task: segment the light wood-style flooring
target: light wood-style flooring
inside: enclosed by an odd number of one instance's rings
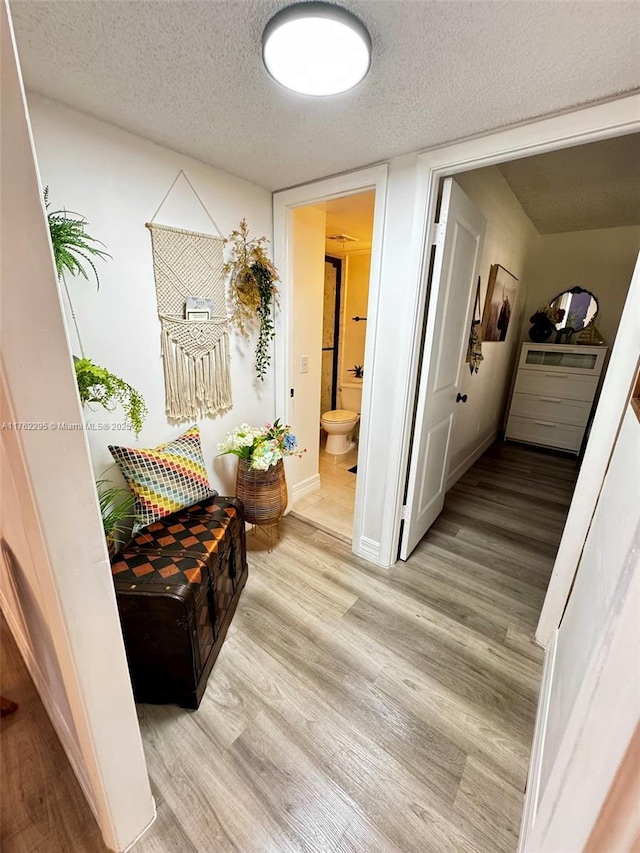
[[[19,704],[18,710],[0,721],[0,850],[4,853],[96,853],[105,851],[99,829],[22,659],[4,619],[0,617],[0,693]]]
[[[136,853],[312,853],[511,853],[516,847],[543,657],[532,639],[576,477],[577,462],[512,445],[495,444],[448,494],[444,511],[409,561],[385,572],[355,557],[343,542],[292,517],[282,523],[281,539],[270,554],[259,538],[251,537],[250,579],[198,713],[169,706],[139,706],[139,716],[158,812],[158,820],[136,847]],[[16,776],[7,773],[1,814],[9,826],[2,852],[91,853],[102,850],[87,809],[56,743],[43,758],[32,754],[40,742],[20,731],[17,716],[1,742]],[[16,771],[19,751],[32,756]],[[37,846],[44,837],[43,822],[49,832],[49,846]],[[45,772],[40,764],[51,761],[56,769]],[[55,820],[60,824],[59,835],[50,831]]]

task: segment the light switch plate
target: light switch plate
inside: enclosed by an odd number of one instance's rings
[[[300,355],[300,374],[309,373],[309,355]]]

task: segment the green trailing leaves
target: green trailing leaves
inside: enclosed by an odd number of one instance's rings
[[[259,327],[255,366],[258,378],[263,381],[271,361],[270,343],[275,335],[275,328],[273,318],[273,309],[277,302],[277,289],[275,285],[279,278],[276,268],[266,254],[267,241],[264,237],[249,239],[249,229],[244,218],[238,229],[234,230],[227,242],[231,244],[231,255],[223,270],[230,275],[230,285],[229,296],[232,310],[231,321],[239,330],[244,337],[248,337],[248,329],[257,322]]]
[[[270,344],[275,335],[275,329],[272,314],[273,283],[271,270],[262,264],[256,263],[251,268],[257,285],[259,296],[259,301],[256,311],[260,319],[258,339],[256,350],[256,373],[262,381],[270,364]]]
[[[141,431],[144,419],[147,413],[147,408],[142,395],[122,379],[103,368],[96,365],[89,359],[84,358],[75,360],[76,377],[82,404],[99,404],[109,411],[113,411],[119,403],[122,407],[126,416],[137,438]]]

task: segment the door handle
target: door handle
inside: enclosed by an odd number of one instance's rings
[[[456,399],[456,403],[461,402],[466,403],[467,399],[468,399],[467,394],[462,394],[458,392]]]

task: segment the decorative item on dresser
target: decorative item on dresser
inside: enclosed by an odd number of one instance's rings
[[[245,528],[242,504],[238,499],[215,496],[165,517],[145,528],[112,560],[112,571],[129,667],[136,701],[161,704],[174,702],[185,708],[198,708],[207,684],[207,680],[224,640],[248,574],[246,557]]]
[[[578,454],[589,422],[607,348],[599,346],[595,347],[523,343],[509,413],[505,438],[572,452]]]
[[[564,309],[557,309],[547,305],[534,313],[530,318],[532,325],[529,330],[529,339],[536,343],[543,343],[548,340],[556,329],[558,324],[562,322],[565,313]]]

